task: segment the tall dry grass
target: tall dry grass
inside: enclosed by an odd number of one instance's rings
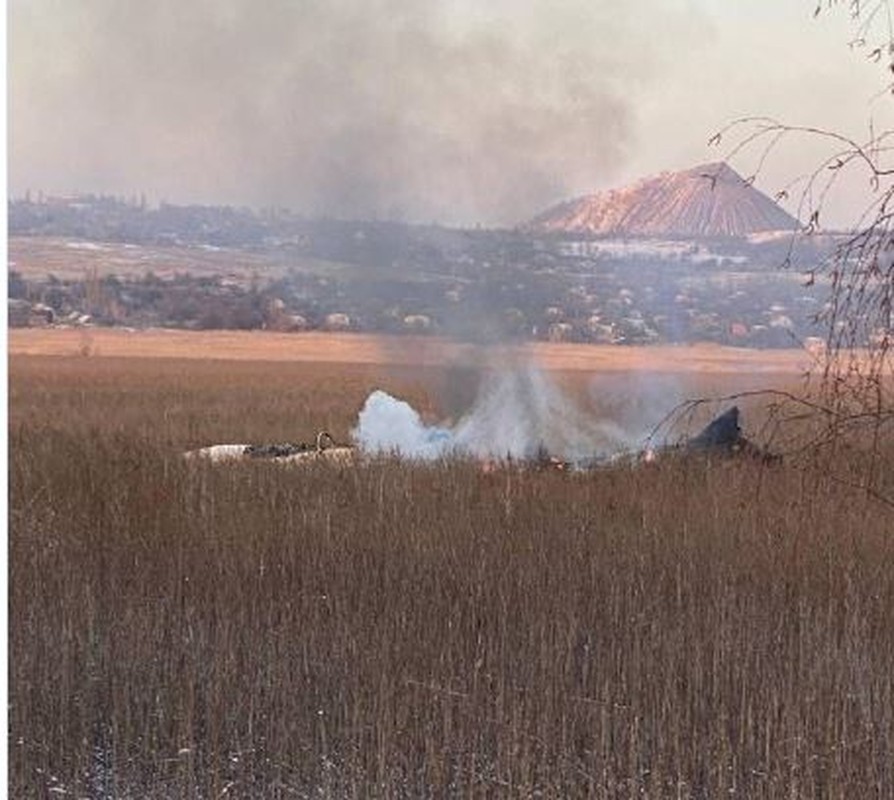
[[[90,359],[12,359],[10,395],[10,795],[17,797],[165,798],[272,797],[890,797],[894,791],[894,522],[890,512],[822,475],[784,465],[678,463],[653,469],[605,471],[585,475],[482,473],[469,463],[446,463],[425,468],[384,462],[353,470],[283,468],[265,464],[190,468],[177,455],[184,447],[231,439],[283,439],[324,426],[345,437],[366,392],[382,378],[372,370]],[[434,370],[386,376],[412,402],[433,410],[445,376]]]

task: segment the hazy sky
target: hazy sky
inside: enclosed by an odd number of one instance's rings
[[[8,0],[9,192],[145,194],[152,201],[287,206],[307,214],[393,218],[461,224],[515,224],[562,198],[620,184],[660,170],[682,168],[724,156],[725,148],[707,148],[709,135],[737,116],[771,115],[789,122],[831,128],[864,139],[872,119],[877,128],[894,127],[893,100],[884,93],[884,69],[847,45],[854,33],[845,1],[813,18],[814,0],[491,0],[143,0]],[[785,150],[765,166],[759,185],[770,193],[814,165],[819,152],[809,144]],[[863,202],[865,186],[844,188],[830,202],[833,221],[843,220]],[[754,164],[744,157],[732,164],[747,174]]]

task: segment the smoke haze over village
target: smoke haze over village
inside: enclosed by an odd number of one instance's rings
[[[705,146],[709,135],[735,117],[765,113],[793,123],[836,128],[858,137],[889,111],[872,98],[884,83],[879,68],[846,47],[851,35],[847,14],[832,10],[813,20],[804,2],[749,2],[747,13],[712,0],[645,1],[632,4],[584,0],[489,3],[486,11],[466,0],[407,3],[396,0],[252,3],[245,0],[174,2],[11,0],[9,7],[9,192],[100,192],[123,195],[145,193],[150,201],[290,207],[306,215],[512,226],[560,199],[623,183],[657,170],[684,168],[723,155]],[[817,154],[809,147],[764,170],[768,190],[811,167]],[[856,209],[863,186],[835,199],[844,218]]]

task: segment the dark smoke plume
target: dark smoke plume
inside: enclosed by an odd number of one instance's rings
[[[693,15],[684,2],[584,0],[476,3],[463,0],[152,0],[9,0],[10,190],[145,192],[154,200],[290,207],[305,214],[487,224],[515,223],[569,192],[584,191],[609,179],[636,136],[631,92],[640,82],[659,79],[664,48],[654,32],[684,48]]]

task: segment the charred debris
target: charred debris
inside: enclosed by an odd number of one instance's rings
[[[607,456],[600,455],[574,460],[564,459],[553,454],[542,443],[529,456],[521,458],[486,458],[480,460],[482,470],[489,473],[503,469],[519,469],[535,471],[574,472],[638,466],[658,463],[667,459],[684,457],[741,458],[753,459],[767,464],[780,462],[782,457],[760,446],[745,436],[740,425],[740,408],[732,406],[718,415],[697,434],[680,442]],[[242,455],[245,459],[261,461],[287,462],[305,455],[321,453],[331,447],[339,450],[348,449],[346,445],[338,445],[327,432],[321,432],[314,444],[302,442],[245,445]]]
[[[762,447],[745,436],[740,425],[740,409],[734,405],[718,415],[697,434],[677,443],[654,447],[648,446],[640,450],[624,452],[610,456],[598,456],[570,461],[557,458],[542,447],[528,463],[535,468],[543,470],[570,471],[592,470],[652,464],[672,458],[688,457],[737,458],[753,459],[767,464],[781,462],[781,456]]]

